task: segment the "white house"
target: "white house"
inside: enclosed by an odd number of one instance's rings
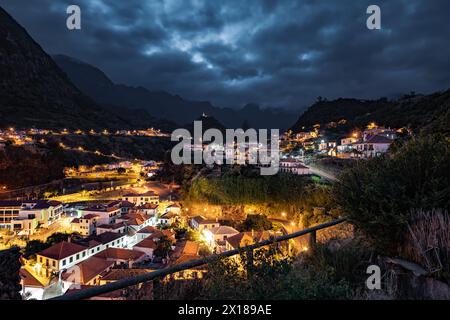
[[[194,229],[195,229],[201,232],[202,230],[207,229],[214,228],[220,226],[220,223],[216,220],[218,219],[208,219],[200,215],[195,217],[190,220],[190,226]]]
[[[363,142],[356,143],[354,146],[354,150],[356,150],[355,154],[363,155],[361,157],[368,158],[375,157],[387,152],[393,140],[390,139],[383,136],[375,135]]]
[[[38,200],[16,201],[4,200],[0,202],[0,229],[8,229],[12,231],[21,232],[25,234],[30,235],[34,233],[36,228],[39,224],[44,228],[48,227],[60,218],[63,211],[63,207],[62,203],[57,201]]]
[[[176,212],[170,211],[168,211],[158,218],[158,224],[165,225],[172,225],[177,220],[179,216]]]
[[[81,218],[76,218],[71,221],[71,227],[73,232],[75,232],[79,233],[84,236],[88,236],[93,234],[96,232],[98,215],[94,214],[87,214]]]
[[[131,202],[138,206],[140,206],[147,203],[159,205],[159,195],[152,191],[148,191],[148,192],[142,194],[132,193],[126,194],[122,196],[122,200]]]
[[[153,253],[157,246],[157,243],[152,239],[143,239],[134,246],[133,245],[133,250],[139,251],[145,253],[146,256],[151,259],[153,258]]]
[[[92,214],[98,216],[97,221],[97,225],[114,223],[117,218],[121,216],[121,209],[120,207],[113,204],[105,204],[101,205],[95,205],[81,210],[82,217]]]
[[[209,246],[213,247],[218,246],[225,246],[225,242],[227,238],[231,237],[239,233],[239,231],[238,231],[232,227],[228,226],[218,226],[220,227],[216,227],[209,229],[204,229],[202,232]]]
[[[96,231],[97,235],[99,235],[103,233],[110,232],[121,234],[123,234],[127,231],[127,227],[125,223],[126,222],[116,222],[118,223],[110,224],[106,224],[97,226]]]
[[[286,158],[288,159],[280,159],[280,172],[289,173],[297,175],[307,175],[311,173],[309,168],[304,165],[299,161],[295,159],[291,158]]]

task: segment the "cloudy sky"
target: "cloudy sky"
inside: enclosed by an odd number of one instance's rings
[[[189,99],[208,100],[219,106],[239,107],[251,101],[266,106],[298,109],[311,103],[318,95],[329,98],[344,97],[370,98],[384,96],[390,97],[410,91],[429,92],[450,88],[450,0],[357,0],[321,1],[229,0],[138,0],[0,0],[0,5],[16,18],[42,46],[48,52],[66,54],[100,67],[114,82],[144,86],[152,90],[166,90]],[[65,27],[66,9],[69,4],[78,4],[82,11],[82,31],[70,31]],[[366,10],[369,4],[379,4],[382,15],[382,30],[371,31],[366,28]]]

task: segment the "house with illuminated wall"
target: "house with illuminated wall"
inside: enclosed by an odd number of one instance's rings
[[[235,235],[239,234],[239,231],[238,231],[232,227],[228,226],[220,226],[209,229],[205,229],[202,231],[202,235],[203,235],[208,245],[213,248],[217,247],[221,247],[225,248],[226,244],[226,240],[230,237],[232,237]]]
[[[38,225],[44,228],[47,228],[59,219],[63,211],[63,204],[57,201],[37,200],[15,201],[5,200],[7,201],[0,201],[0,228],[25,234],[30,235],[34,233]]]
[[[387,152],[389,148],[393,141],[387,137],[379,135],[374,135],[376,136],[371,136],[366,140],[354,144],[354,147],[353,151],[354,157],[370,158],[379,156]]]
[[[96,222],[99,225],[106,224],[115,223],[116,219],[122,215],[121,208],[113,202],[111,203],[103,204],[91,206],[80,210],[82,218],[89,215],[94,215],[98,216]]]
[[[86,214],[80,218],[76,218],[71,221],[71,226],[72,232],[75,232],[80,234],[84,236],[88,236],[93,234],[96,233],[97,227],[97,221],[99,217],[99,215],[93,214]]]
[[[148,191],[148,192],[140,194],[136,193],[131,193],[123,195],[122,198],[123,201],[127,201],[139,206],[149,203],[158,205],[159,203],[159,195],[156,193],[152,191]]]
[[[302,164],[299,160],[292,158],[287,158],[285,159],[280,159],[279,165],[279,171],[283,173],[288,173],[296,175],[307,175],[311,173],[309,168]]]
[[[62,270],[67,269],[108,248],[125,248],[127,244],[126,234],[121,234],[109,232],[106,232],[99,235],[92,235],[76,242],[60,242],[36,254],[36,263],[34,267],[34,270],[39,276],[48,277],[53,273],[58,273]]]
[[[217,219],[210,219],[203,217],[205,216],[198,215],[200,216],[193,217],[190,221],[189,223],[192,228],[201,232],[205,229],[209,229],[214,228],[220,226],[220,224]]]

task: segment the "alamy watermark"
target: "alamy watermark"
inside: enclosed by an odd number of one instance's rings
[[[69,15],[66,20],[66,27],[70,30],[80,30],[81,28],[81,10],[79,6],[77,5],[71,5],[67,7],[66,12]]]
[[[171,136],[171,140],[180,142],[172,149],[171,156],[172,162],[177,165],[182,164],[202,164],[211,165],[215,164],[220,165],[226,164],[230,165],[237,164],[239,165],[250,164],[259,166],[261,175],[275,175],[279,170],[279,129],[271,129],[269,134],[269,130],[265,129],[248,129],[245,131],[242,129],[225,129],[225,140],[223,132],[218,129],[211,128],[203,132],[202,121],[194,121],[194,136],[186,129],[176,129]]]

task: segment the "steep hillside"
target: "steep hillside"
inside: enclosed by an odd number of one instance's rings
[[[127,122],[104,110],[83,94],[72,84],[66,75],[18,23],[5,11],[0,6],[0,126],[10,126],[27,127],[32,126],[50,128],[57,127],[80,128],[117,128],[126,126]]]
[[[303,113],[292,127],[293,132],[301,131],[303,127],[310,127],[315,124],[319,124],[323,125],[332,122],[337,122],[344,119],[348,122],[341,128],[346,129],[353,127],[361,127],[366,125],[371,122],[376,122],[377,124],[394,127],[402,127],[406,126],[419,130],[425,128],[429,130],[437,130],[441,132],[448,132],[450,101],[450,90],[444,92],[440,92],[428,95],[420,95],[412,94],[406,95],[396,100],[390,100],[384,99],[374,100],[340,99],[329,101],[324,100],[316,102],[304,113]]]

